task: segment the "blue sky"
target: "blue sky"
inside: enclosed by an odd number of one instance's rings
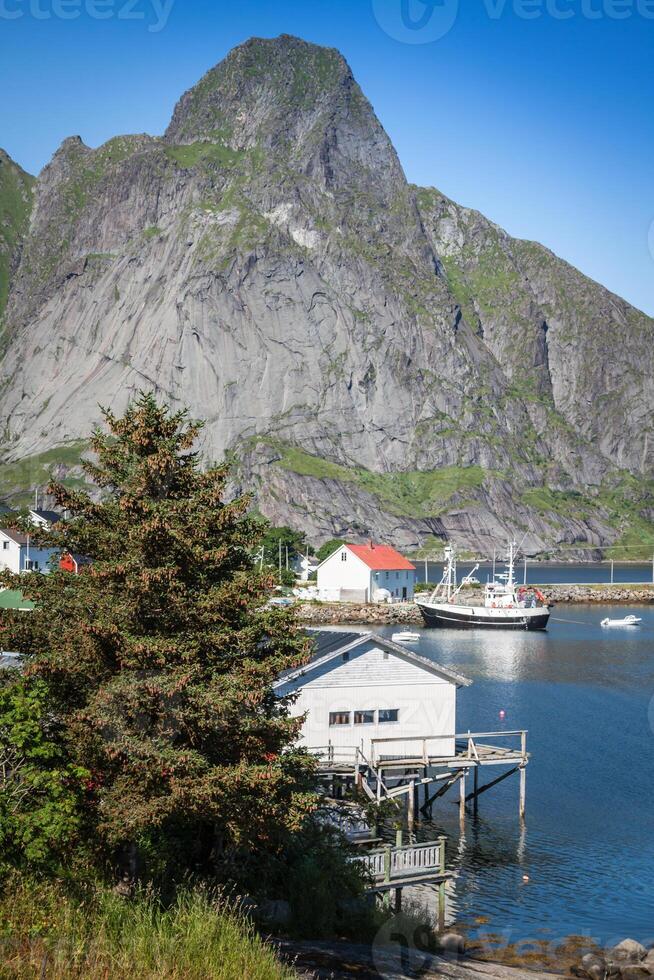
[[[252,0],[0,0],[0,143],[24,168],[37,173],[66,135],[79,134],[92,147],[119,133],[163,131],[178,96],[234,46],[249,37],[290,33],[341,49],[395,144],[410,181],[435,186],[460,203],[477,208],[517,236],[538,240],[648,313],[654,314],[654,0],[428,0]]]

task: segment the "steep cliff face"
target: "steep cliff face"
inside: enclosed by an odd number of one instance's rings
[[[23,239],[27,229],[32,202],[32,191],[34,179],[13,162],[4,150],[0,149],[0,326],[8,297],[10,278],[16,266]]]
[[[338,52],[283,37],[249,42],[236,49],[180,100],[164,138],[120,137],[93,151],[76,138],[65,141],[38,179],[30,225],[13,281],[5,318],[6,352],[0,365],[0,415],[6,435],[4,459],[17,460],[85,436],[102,403],[118,410],[143,386],[207,419],[204,452],[211,458],[235,448],[242,461],[236,479],[257,489],[259,509],[274,520],[296,524],[317,539],[336,533],[382,536],[405,546],[445,535],[486,552],[514,524],[523,528],[533,552],[566,542],[611,543],[644,520],[651,467],[652,322],[536,245],[514,241],[480,215],[460,208],[435,191],[410,187],[384,130]],[[604,421],[587,408],[606,396]]]

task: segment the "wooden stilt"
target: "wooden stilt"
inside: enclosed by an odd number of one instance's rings
[[[526,768],[524,767],[520,769],[520,785],[519,808],[520,819],[524,821],[526,812]]]
[[[475,766],[474,770],[473,787],[474,796],[473,799],[473,808],[474,816],[477,817],[478,813],[478,797],[479,767]]]
[[[445,881],[440,881],[438,888],[438,930],[441,934],[445,929]],[[440,873],[444,876],[446,869],[446,856],[445,851],[446,837],[439,837],[440,849]]]
[[[465,808],[466,802],[466,771],[465,769],[461,771],[460,782],[460,795],[459,810],[460,824],[464,827],[466,814]]]
[[[519,765],[509,770],[490,782],[484,785],[477,790],[477,796],[481,796],[485,792],[511,776],[519,769]],[[466,799],[468,801],[472,800],[475,796],[474,792],[468,795]]]
[[[401,912],[402,904],[402,888],[396,888],[394,894],[394,912],[397,913]]]
[[[457,774],[450,775],[446,782],[430,797],[429,796],[423,808],[423,812],[426,816],[426,810],[429,809],[430,813],[434,803],[437,799],[446,793],[459,777],[458,772]]]
[[[408,795],[408,806],[407,819],[408,829],[410,833],[413,832],[415,825],[415,780],[411,780]]]

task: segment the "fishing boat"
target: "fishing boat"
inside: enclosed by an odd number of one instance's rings
[[[512,541],[509,545],[505,572],[498,575],[485,585],[483,603],[477,605],[457,601],[457,597],[478,569],[478,564],[457,586],[456,561],[456,551],[449,545],[445,550],[445,567],[441,581],[428,597],[418,596],[415,600],[428,627],[445,627],[463,629],[505,629],[546,630],[550,615],[550,608],[544,595],[537,589],[516,585],[514,574],[517,545]]]
[[[627,627],[638,626],[643,620],[631,614],[621,619],[611,619],[607,617],[601,621],[601,627]]]
[[[391,637],[392,641],[398,643],[415,643],[420,641],[420,635],[416,632],[405,630],[404,631],[393,633]]]

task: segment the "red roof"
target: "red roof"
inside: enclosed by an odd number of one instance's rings
[[[370,543],[365,545],[357,545],[347,544],[346,547],[365,563],[369,568],[377,570],[415,570],[415,566],[392,547],[381,545],[375,545]]]

